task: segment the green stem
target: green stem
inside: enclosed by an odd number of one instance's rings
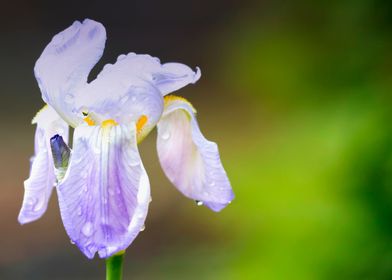
[[[126,251],[121,251],[116,254],[106,259],[106,280],[121,280],[122,278],[123,263],[125,252]]]

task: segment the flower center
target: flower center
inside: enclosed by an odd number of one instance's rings
[[[145,115],[141,115],[137,121],[136,124],[137,134],[139,134],[142,132],[143,128],[147,122],[148,121],[148,117]],[[86,117],[82,119],[90,126],[94,126],[96,123],[91,117],[88,113],[83,112],[83,115]],[[106,128],[105,127],[118,125],[118,124],[115,120],[111,119],[110,119],[103,121],[101,124],[102,128]]]

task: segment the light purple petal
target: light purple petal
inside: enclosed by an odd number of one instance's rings
[[[184,99],[172,96],[165,97],[165,107],[163,115],[157,126],[158,130],[157,147],[160,163],[166,175],[173,184],[186,196],[197,201],[199,205],[203,204],[214,211],[219,211],[232,201],[234,197],[231,186],[221,162],[217,145],[213,142],[209,141],[201,134],[194,114],[194,110],[191,104]]]
[[[101,258],[106,258],[119,251],[126,249],[142,229],[147,214],[150,197],[149,181],[138,152],[136,140],[136,129],[134,124],[129,126],[111,125],[102,127],[98,126],[80,126],[75,129],[74,142],[74,147],[67,173],[57,189],[61,214],[65,228],[70,238],[88,258],[93,258],[97,251]]]
[[[18,218],[18,221],[23,224],[39,219],[43,215],[47,208],[48,203],[55,181],[54,166],[50,146],[50,138],[56,134],[62,135],[66,142],[68,138],[68,126],[58,115],[52,108],[47,106],[39,112],[32,122],[37,124],[35,136],[35,154],[33,158],[30,172],[30,176],[24,183],[25,190],[23,202]]]
[[[74,100],[76,89],[86,84],[88,76],[90,71],[102,55],[104,49],[106,38],[106,32],[104,27],[100,23],[87,19],[82,22],[76,21],[68,28],[54,36],[37,61],[34,69],[36,78],[42,93],[42,97],[45,102],[49,104],[72,126],[76,126],[80,121],[74,106]]]
[[[143,134],[147,134],[156,124],[159,120],[163,111],[163,98],[159,90],[150,83],[136,77],[132,77],[132,73],[127,73],[122,71],[121,64],[116,64],[110,67],[106,67],[104,71],[99,75],[97,79],[92,82],[82,89],[76,99],[76,102],[82,111],[86,111],[96,124],[108,119],[113,119],[118,123],[124,124],[138,121],[143,115],[147,117],[147,123],[144,125]],[[132,81],[128,77],[132,78]]]
[[[201,74],[198,67],[195,72],[186,65],[178,63],[171,63],[161,64],[158,58],[155,58],[148,55],[138,55],[134,53],[130,53],[127,55],[120,55],[115,64],[107,64],[94,81],[93,81],[82,90],[83,95],[77,104],[82,105],[88,104],[92,97],[102,99],[108,99],[109,97],[115,100],[121,100],[127,92],[132,92],[132,88],[146,87],[144,83],[148,83],[157,89],[164,95],[179,89],[190,83],[194,83],[199,79]]]

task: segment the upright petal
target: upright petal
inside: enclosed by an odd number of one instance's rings
[[[150,197],[149,181],[138,152],[136,140],[136,129],[134,124],[126,126],[115,125],[113,121],[107,121],[101,126],[80,126],[75,129],[74,142],[74,148],[68,169],[63,180],[57,188],[61,214],[65,228],[70,238],[88,258],[93,258],[96,252],[104,259],[119,251],[126,249],[142,229],[147,214]]]
[[[112,66],[114,76],[107,70],[108,75],[102,75],[81,90],[81,94],[76,99],[76,103],[79,104],[80,110],[90,118],[93,123],[97,125],[108,119],[112,119],[119,123],[124,124],[133,122],[137,123],[140,118],[145,118],[142,134],[144,136],[153,129],[159,120],[163,111],[163,98],[159,90],[150,83],[138,78],[133,78],[132,84],[125,84],[121,79],[121,72],[116,76],[115,66]]]
[[[87,19],[82,22],[76,21],[69,27],[55,36],[47,46],[37,61],[34,69],[36,78],[42,93],[42,97],[44,101],[52,106],[70,125],[76,126],[80,120],[74,108],[74,95],[77,88],[86,84],[89,73],[93,67],[102,55],[106,39],[106,32],[104,27],[100,23]]]
[[[163,115],[157,126],[158,130],[157,148],[160,162],[163,169],[166,175],[173,184],[186,196],[197,201],[199,205],[202,203],[214,211],[219,211],[232,201],[234,197],[231,186],[221,162],[217,145],[213,142],[207,140],[201,133],[195,117],[195,111],[191,104],[182,98],[174,96],[165,96],[165,107]]]
[[[156,88],[164,95],[177,90],[185,86],[190,83],[194,83],[201,77],[200,69],[196,67],[196,72],[184,64],[178,63],[169,63],[161,64],[158,58],[152,57],[148,55],[138,55],[134,53],[130,53],[127,55],[120,55],[115,64],[107,64],[95,80],[90,83],[83,91],[88,91],[84,97],[86,99],[102,94],[108,96],[121,94],[128,91],[130,87],[140,86],[141,81],[148,82]]]
[[[35,136],[35,154],[32,161],[30,176],[24,183],[25,191],[22,207],[17,220],[22,224],[34,221],[38,219],[43,215],[47,208],[47,206],[55,181],[54,167],[50,145],[50,138],[56,134],[62,135],[63,139],[68,139],[68,126],[51,107],[47,106],[41,110],[33,120],[37,125]]]

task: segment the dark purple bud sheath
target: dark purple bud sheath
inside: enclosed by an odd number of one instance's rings
[[[57,134],[50,139],[50,144],[55,168],[58,169],[66,169],[68,166],[71,151],[67,144],[63,141],[63,137]]]

